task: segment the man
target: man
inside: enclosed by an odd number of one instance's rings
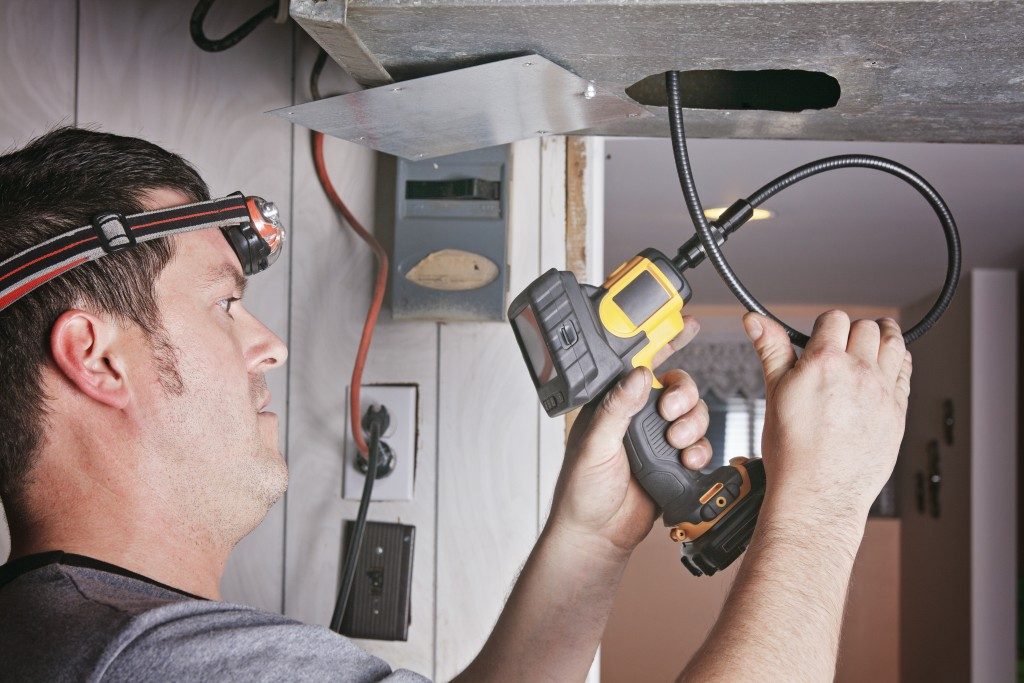
[[[219,230],[207,229],[148,242],[67,271],[0,313],[0,492],[12,530],[12,559],[0,571],[0,679],[261,679],[422,680],[412,672],[396,671],[325,629],[220,601],[219,582],[231,548],[257,525],[287,485],[263,374],[285,362],[288,351],[241,303],[245,281],[238,257]],[[832,678],[847,582],[871,501],[892,470],[903,428],[911,365],[894,322],[851,322],[835,311],[820,318],[806,352],[798,362],[782,329],[764,317],[748,316],[744,323],[765,366],[768,400],[763,450],[770,483],[757,531],[716,630],[682,676],[686,680],[827,680]],[[631,477],[622,442],[627,423],[646,401],[653,375],[637,369],[581,416],[571,436],[549,519],[488,642],[460,678],[468,680],[580,680],[590,666],[629,554],[650,531],[657,514],[654,504]],[[112,210],[127,214],[205,200],[205,183],[184,160],[142,140],[62,128],[0,159],[0,261]],[[701,468],[710,459],[706,409],[688,375],[676,369],[663,376],[667,389],[659,406],[686,467]],[[690,320],[679,347],[696,333],[697,321]]]

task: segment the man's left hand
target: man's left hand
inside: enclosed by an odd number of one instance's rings
[[[657,506],[632,476],[623,441],[629,422],[646,404],[652,386],[653,374],[647,368],[637,368],[620,381],[604,398],[583,408],[573,426],[568,441],[565,461],[559,477],[548,525],[552,531],[569,534],[589,545],[596,541],[607,546],[611,552],[628,556],[650,531],[658,513]],[[695,470],[705,467],[711,459],[712,449],[704,435],[708,427],[709,415],[707,405],[700,399],[697,386],[690,376],[681,370],[670,370],[660,377],[665,390],[659,402],[659,413],[671,423],[666,436],[670,444],[679,449],[682,465]],[[685,317],[684,331],[655,358],[655,367],[692,340],[700,328],[695,318]]]

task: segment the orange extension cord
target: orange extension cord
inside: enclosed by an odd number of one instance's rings
[[[369,349],[382,304],[387,282],[389,263],[387,254],[381,245],[354,215],[340,197],[334,187],[326,168],[324,157],[324,134],[313,131],[312,136],[313,157],[317,175],[323,189],[334,207],[361,239],[371,247],[379,264],[371,303],[364,324],[361,338],[351,378],[350,395],[350,408],[351,430],[358,449],[363,457],[367,457],[369,453],[361,425],[360,387]]]

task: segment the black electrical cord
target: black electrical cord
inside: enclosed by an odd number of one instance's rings
[[[935,324],[949,306],[959,280],[961,268],[961,246],[954,218],[942,198],[932,186],[913,170],[894,161],[880,157],[865,155],[843,155],[818,160],[797,168],[771,181],[745,200],[745,217],[725,230],[726,234],[738,228],[748,218],[754,208],[790,185],[816,174],[841,168],[858,167],[880,170],[897,177],[912,185],[929,203],[938,217],[945,234],[948,257],[944,283],[934,304],[920,321],[902,335],[907,345],[920,337]],[[697,192],[686,148],[678,71],[668,71],[666,75],[671,135],[677,173],[688,210],[705,255],[709,258],[723,280],[737,299],[749,310],[772,318],[783,326],[794,344],[803,347],[810,338],[776,317],[749,292],[732,269],[719,248],[722,232],[718,231],[719,241],[712,231],[715,227],[706,218]]]
[[[216,0],[199,0],[195,7],[190,20],[190,33],[193,40],[198,47],[209,52],[217,52],[229,49],[241,41],[266,20],[277,15],[279,3],[275,0],[267,6],[224,37],[216,40],[210,39],[204,34],[203,25],[207,14]]]
[[[368,510],[377,473],[377,469],[380,456],[380,445],[381,427],[375,420],[370,423],[370,438],[367,471],[365,475],[364,486],[356,520],[349,543],[338,595],[330,626],[332,631],[340,633],[345,612],[355,576],[356,566],[360,552],[365,529]]]
[[[323,98],[319,89],[319,80],[326,63],[329,54],[321,48],[310,72],[309,87],[312,99],[315,101]]]

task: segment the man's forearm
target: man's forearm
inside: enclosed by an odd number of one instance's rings
[[[817,509],[800,506],[801,496],[777,492],[765,500],[758,526],[730,595],[708,640],[680,676],[680,681],[733,681],[756,680],[831,681],[834,677],[838,645],[850,574],[863,534],[866,509]]]
[[[584,679],[592,663],[606,624],[629,555],[626,551],[579,538],[549,525],[542,534],[523,570],[493,632],[479,655],[456,680],[549,680],[568,681]]]

